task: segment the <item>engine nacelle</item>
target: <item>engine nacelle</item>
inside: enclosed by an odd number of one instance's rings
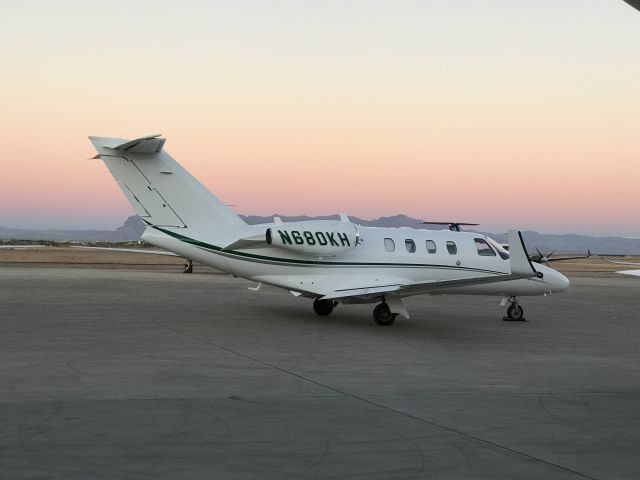
[[[356,225],[348,222],[328,220],[313,220],[300,222],[279,224],[266,230],[266,242],[270,245],[303,254],[317,256],[334,256],[346,253],[356,247],[358,240],[358,233]]]

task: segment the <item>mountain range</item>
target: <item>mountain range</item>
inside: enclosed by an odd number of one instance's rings
[[[589,248],[593,254],[640,255],[640,240],[612,236],[604,237],[597,237],[573,234],[544,234],[533,231],[524,231],[523,236],[526,244],[530,250],[536,248],[546,253],[552,251],[567,253],[585,253]],[[51,229],[24,229],[0,227],[0,240],[39,240],[62,241],[101,242],[115,242],[138,241],[145,227],[141,219],[137,216],[131,216],[126,219],[123,225],[114,230],[73,230]],[[400,214],[371,220],[355,217],[350,217],[352,222],[363,226],[428,228],[433,229],[439,226],[424,225],[421,220]],[[339,215],[332,215],[312,217],[306,216],[287,216],[274,214],[286,222],[320,219],[337,219]],[[240,216],[249,224],[269,223],[273,221],[273,216]],[[478,232],[489,235],[500,242],[506,242],[507,233]]]

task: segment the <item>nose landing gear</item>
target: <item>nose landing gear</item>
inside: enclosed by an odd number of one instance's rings
[[[523,308],[519,305],[515,296],[508,297],[509,306],[507,309],[507,316],[503,318],[503,321],[526,321],[524,315]]]

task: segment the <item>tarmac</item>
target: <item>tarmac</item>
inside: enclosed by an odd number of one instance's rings
[[[528,322],[504,322],[498,298],[451,296],[416,296],[405,301],[413,318],[380,328],[370,319],[373,305],[339,306],[329,318],[314,315],[309,301],[272,288],[248,291],[249,282],[197,269],[193,275],[183,275],[178,268],[111,268],[23,265],[1,265],[0,276],[0,479],[326,479],[330,478],[369,479],[640,479],[640,278],[572,276],[572,288],[559,295],[521,299]]]

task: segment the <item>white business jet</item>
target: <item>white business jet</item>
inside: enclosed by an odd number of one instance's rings
[[[406,228],[379,228],[356,225],[344,214],[339,220],[317,220],[283,223],[277,216],[271,224],[248,225],[185,170],[164,149],[165,139],[155,135],[132,140],[100,137],[90,137],[99,157],[103,160],[125,195],[147,227],[142,236],[144,241],[232,275],[257,282],[256,291],[264,284],[287,289],[294,295],[313,299],[313,309],[319,315],[328,315],[339,304],[377,303],[372,315],[378,325],[391,325],[398,315],[409,318],[402,298],[420,294],[450,294],[493,295],[502,297],[501,306],[509,305],[506,319],[523,320],[523,310],[516,298],[520,296],[545,295],[566,290],[570,283],[564,275],[544,265],[533,265],[529,259],[519,231],[509,231],[509,253],[490,237],[470,232],[460,232],[458,224],[452,223],[450,230],[429,230]]]

